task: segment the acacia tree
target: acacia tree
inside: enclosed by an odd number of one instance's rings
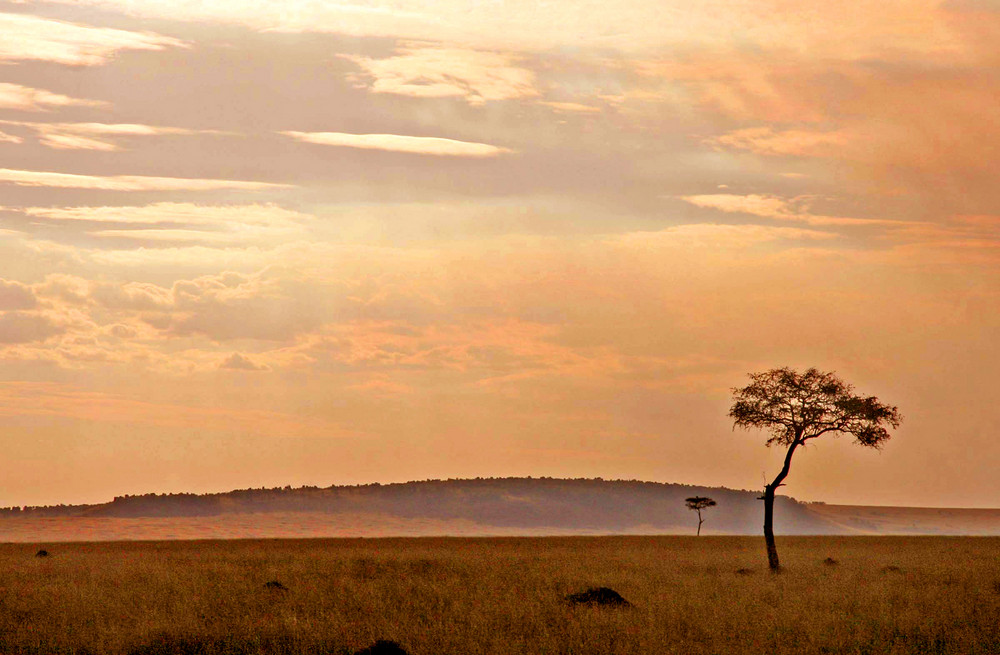
[[[697,511],[698,515],[698,521],[697,536],[700,536],[700,529],[704,520],[700,510],[715,506],[718,504],[712,498],[696,496],[687,498],[685,500],[686,505],[689,510]]]
[[[802,444],[826,434],[850,434],[860,445],[879,449],[890,436],[888,428],[897,428],[902,419],[896,407],[881,403],[876,397],[855,395],[852,387],[830,372],[821,372],[812,367],[802,374],[786,367],[750,374],[751,383],[745,387],[732,389],[734,401],[729,413],[734,422],[734,427],[766,429],[769,433],[766,446],[777,445],[787,448],[781,470],[764,489],[764,533],[770,570],[777,572],[780,567],[773,532],[773,512],[775,493],[789,474],[793,454]]]

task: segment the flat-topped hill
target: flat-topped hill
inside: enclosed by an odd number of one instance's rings
[[[213,494],[155,494],[120,496],[105,504],[11,509],[2,514],[7,517],[150,518],[214,517],[232,514],[297,513],[359,514],[409,519],[428,519],[438,521],[465,521],[501,529],[505,534],[522,527],[534,533],[547,528],[557,532],[645,533],[694,531],[697,516],[685,507],[684,498],[696,495],[714,498],[719,505],[705,511],[704,533],[755,534],[760,530],[761,504],[756,491],[625,480],[533,478],[478,478],[351,486],[245,489]],[[781,496],[776,513],[778,530],[786,534],[836,533],[844,530],[809,511],[809,506]]]
[[[635,534],[694,534],[698,517],[686,508],[684,498],[697,495],[712,497],[719,505],[704,511],[703,535],[761,533],[762,507],[757,491],[626,480],[530,478],[478,478],[348,486],[244,489],[212,494],[153,494],[122,496],[102,504],[0,509],[0,542],[32,542],[239,538],[556,535]],[[817,534],[1000,535],[1000,510],[846,506],[799,502],[779,496],[776,509],[776,532],[780,535]]]

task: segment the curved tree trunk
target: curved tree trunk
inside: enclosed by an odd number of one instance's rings
[[[773,532],[773,510],[776,491],[782,484],[789,472],[792,456],[796,447],[802,443],[801,432],[797,430],[795,438],[789,446],[785,456],[782,469],[771,483],[766,485],[764,494],[761,498],[764,502],[764,533],[767,550],[769,569],[776,574],[780,569],[780,565]]]
[[[700,510],[698,510],[698,518],[699,520],[698,525],[697,532],[696,536],[700,536],[700,529],[703,522],[703,521]]]
[[[767,485],[762,500],[764,500],[764,526],[763,526],[767,552],[769,568],[773,571],[779,571],[780,565],[773,530],[773,511],[776,487],[771,485]]]

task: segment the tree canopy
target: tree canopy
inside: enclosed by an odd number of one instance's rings
[[[879,449],[890,436],[888,427],[897,428],[902,419],[896,407],[881,403],[876,397],[854,395],[852,385],[841,380],[833,372],[821,372],[813,367],[801,374],[787,367],[750,374],[751,383],[745,387],[732,389],[734,402],[728,415],[734,420],[734,427],[767,429],[770,435],[765,444],[798,445],[827,433],[843,433],[852,435],[862,445]]]
[[[687,498],[685,500],[687,508],[691,510],[699,510],[718,505],[712,498],[696,496]]]

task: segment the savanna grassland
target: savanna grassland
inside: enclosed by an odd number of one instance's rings
[[[395,640],[413,655],[476,654],[749,653],[1000,653],[1000,538],[890,537],[779,537],[784,573],[769,575],[760,537],[663,537],[451,538],[82,543],[0,545],[0,652],[7,654],[349,654],[381,638]],[[612,587],[634,605],[629,608],[570,606],[564,596],[594,586]],[[280,581],[288,590],[264,588],[268,581]],[[51,555],[36,558],[39,547]]]

